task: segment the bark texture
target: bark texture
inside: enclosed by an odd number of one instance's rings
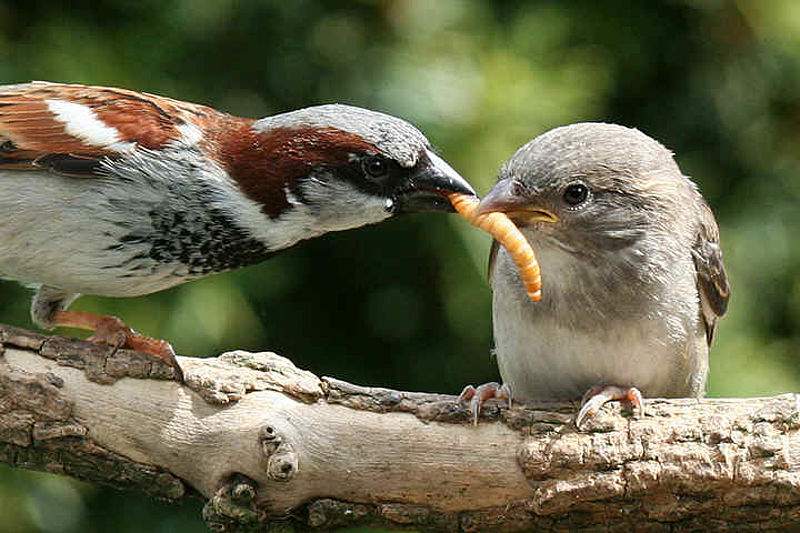
[[[360,525],[452,531],[515,530],[616,530],[775,529],[800,527],[800,418],[797,395],[729,400],[648,400],[645,419],[624,417],[616,406],[607,407],[580,433],[571,425],[575,404],[518,404],[509,410],[497,404],[488,405],[477,428],[453,396],[362,387],[297,369],[289,360],[272,353],[229,352],[213,359],[178,358],[187,376],[184,386],[172,380],[172,369],[138,353],[104,349],[91,344],[0,326],[0,460],[13,466],[54,472],[172,500],[199,495],[207,500],[203,515],[210,528],[220,531],[276,528],[321,529]]]

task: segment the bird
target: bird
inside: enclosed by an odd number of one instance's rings
[[[644,413],[643,397],[699,397],[705,394],[709,352],[720,318],[725,314],[731,292],[724,266],[717,221],[695,183],[681,172],[670,150],[639,130],[613,124],[588,122],[554,128],[524,145],[502,166],[497,183],[481,201],[478,212],[506,212],[537,252],[542,271],[542,299],[539,303],[530,301],[509,254],[494,242],[490,254],[494,351],[503,382],[465,388],[460,399],[469,401],[476,421],[483,401],[492,397],[583,401],[574,422],[579,429],[608,401],[619,400]]]
[[[378,223],[399,214],[424,211],[453,211],[445,195],[452,192],[475,194],[469,183],[432,149],[430,142],[418,129],[400,118],[348,105],[324,104],[257,119],[237,117],[206,106],[119,88],[44,82],[0,85],[0,277],[33,286],[31,321],[47,330],[60,326],[90,330],[94,342],[142,351],[166,361],[183,378],[170,343],[137,333],[118,318],[67,309],[82,294],[110,297],[134,297],[153,293],[205,276],[257,263],[302,241],[332,232]]]

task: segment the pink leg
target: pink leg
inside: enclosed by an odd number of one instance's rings
[[[638,409],[641,417],[645,417],[645,412],[643,398],[641,392],[633,386],[629,388],[610,385],[596,385],[589,389],[585,394],[582,401],[580,410],[575,420],[575,425],[580,430],[583,422],[597,414],[597,413],[604,404],[611,401],[620,401],[625,405],[634,409]]]
[[[511,407],[512,397],[510,388],[505,384],[501,385],[496,382],[492,382],[481,385],[476,388],[471,385],[467,385],[462,391],[458,399],[461,404],[469,401],[470,410],[473,418],[473,424],[477,426],[480,413],[483,403],[487,400],[495,398],[502,400],[506,400],[509,408]]]
[[[178,380],[183,383],[184,377],[182,370],[177,362],[175,353],[171,345],[166,341],[145,336],[134,331],[117,317],[99,315],[82,311],[58,311],[54,316],[54,321],[57,326],[76,328],[93,331],[93,335],[86,339],[92,342],[109,345],[115,349],[125,348],[145,353],[162,360],[174,369]]]

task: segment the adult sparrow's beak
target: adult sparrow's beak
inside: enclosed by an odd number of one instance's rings
[[[445,161],[430,150],[426,150],[407,182],[396,195],[397,212],[406,212],[437,211],[454,212],[453,208],[445,194],[454,192],[472,195],[476,195],[475,191],[468,182]]]
[[[478,215],[493,212],[501,212],[507,214],[516,224],[530,224],[536,222],[542,222],[553,223],[558,222],[559,218],[551,212],[541,207],[533,205],[529,196],[511,179],[506,179],[498,182],[495,186],[487,195],[483,197],[478,207]]]

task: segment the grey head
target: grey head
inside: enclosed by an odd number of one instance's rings
[[[291,128],[301,125],[308,128],[333,129],[349,133],[374,146],[383,154],[392,159],[405,168],[412,168],[417,162],[421,153],[430,148],[429,140],[415,127],[406,121],[390,115],[358,107],[340,104],[326,104],[306,108],[261,119],[254,124],[254,130],[261,131],[284,127]]]
[[[660,234],[676,235],[689,248],[697,212],[704,203],[694,184],[681,173],[669,150],[638,130],[617,125],[600,123],[579,123],[554,129],[537,137],[519,149],[501,169],[498,183],[481,203],[481,211],[506,211],[530,238],[548,246],[555,246],[572,254],[594,257],[629,247],[649,235]]]
[[[610,312],[632,320],[663,306],[664,316],[682,314],[694,321],[699,293],[707,340],[711,342],[717,319],[725,313],[730,292],[719,243],[719,231],[713,215],[694,183],[681,173],[669,150],[653,139],[634,129],[602,123],[581,123],[550,130],[519,149],[501,169],[499,182],[483,199],[479,210],[507,212],[540,254],[544,289],[542,304],[572,327],[582,323],[591,329],[607,323]],[[514,278],[514,272],[506,268],[493,278],[493,287]],[[498,250],[495,244],[490,261],[490,274],[493,270]]]
[[[386,114],[348,105],[328,104],[298,110],[262,119],[253,123],[253,130],[262,137],[264,143],[277,145],[273,151],[280,159],[277,165],[281,180],[293,179],[289,184],[290,191],[314,209],[320,225],[327,230],[342,229],[377,221],[399,213],[433,210],[453,211],[444,194],[451,192],[474,194],[474,190],[454,169],[433,151],[429,141],[418,129],[402,119]]]

